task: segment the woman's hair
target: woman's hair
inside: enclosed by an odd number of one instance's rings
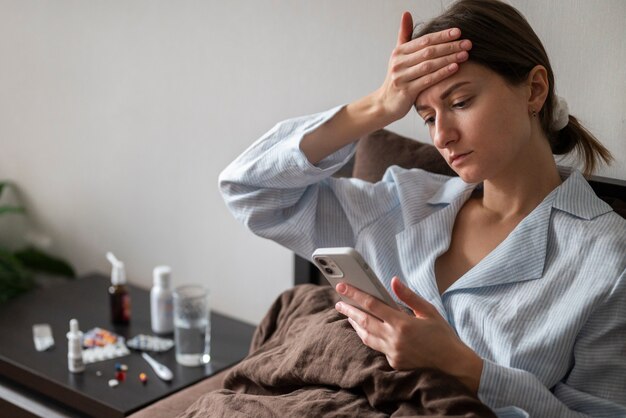
[[[567,126],[559,131],[552,128],[555,101],[554,74],[546,52],[541,42],[524,17],[513,7],[498,0],[459,0],[452,4],[443,14],[416,28],[412,38],[454,27],[460,28],[462,38],[472,40],[472,48],[469,54],[469,60],[491,69],[513,85],[518,85],[524,82],[533,68],[537,65],[546,67],[549,84],[548,96],[539,114],[541,125],[550,143],[553,154],[562,155],[575,151],[584,164],[584,175],[590,175],[601,160],[608,164],[612,159],[611,153],[571,114]]]

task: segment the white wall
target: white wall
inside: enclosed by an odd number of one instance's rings
[[[400,14],[407,9],[424,20],[441,10],[441,1],[323,0],[296,2],[287,0],[169,1],[0,0],[0,179],[15,180],[37,227],[54,237],[53,251],[70,259],[80,273],[110,270],[103,254],[109,249],[126,262],[130,282],[148,288],[153,266],[165,263],[172,265],[176,282],[206,283],[212,291],[214,309],[256,323],[277,294],[291,285],[291,254],[277,245],[252,236],[230,217],[216,188],[217,175],[234,157],[278,120],[321,110],[356,98],[376,88],[384,77],[388,56],[395,42]],[[618,163],[599,174],[626,179],[626,42],[626,2],[615,0],[544,1],[513,1],[527,16],[546,45],[557,74],[558,92],[569,99],[572,114],[579,115],[616,155]],[[424,140],[429,138],[413,114],[392,127],[398,132]]]

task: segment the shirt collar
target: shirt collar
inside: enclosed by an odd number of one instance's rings
[[[573,170],[563,183],[556,188],[554,192],[556,195],[553,204],[554,208],[568,213],[572,215],[583,219],[590,220],[605,213],[612,211],[610,205],[598,198],[594,191],[579,171]],[[444,183],[437,191],[427,202],[430,204],[449,204],[463,194],[467,196],[480,184],[472,183],[466,183],[458,177],[454,177]]]
[[[427,202],[427,203],[436,205],[437,204],[449,204],[461,195],[468,194],[476,188],[479,185],[475,183],[465,183],[460,177],[453,177],[445,182]]]
[[[569,176],[556,190],[556,194],[553,207],[577,217],[588,220],[612,211],[612,207],[599,198],[579,171],[573,170]]]

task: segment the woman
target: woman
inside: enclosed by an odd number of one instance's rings
[[[523,17],[514,8],[498,1],[461,0],[417,31],[412,40],[412,17],[405,12],[383,86],[356,102],[319,114],[279,123],[226,168],[220,177],[220,186],[230,210],[255,233],[274,240],[308,258],[317,247],[353,246],[360,251],[385,283],[415,313],[412,317],[342,283],[336,290],[356,300],[376,317],[340,302],[335,309],[346,315],[364,344],[385,354],[391,366],[399,370],[433,366],[459,379],[500,415],[544,417],[591,416],[626,416],[626,240],[626,222],[595,196],[579,171],[562,180],[552,156],[577,150],[585,162],[584,172],[589,174],[600,160],[610,161],[610,153],[579,124],[555,93],[553,73],[543,46]],[[375,184],[330,176],[350,159],[356,139],[405,116],[414,107],[426,123],[435,146],[460,178],[451,178],[420,171],[390,167],[382,181]]]

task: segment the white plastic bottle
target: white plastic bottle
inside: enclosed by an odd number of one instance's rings
[[[153,286],[150,293],[151,299],[151,326],[154,333],[161,334],[172,333],[174,329],[173,318],[173,293],[170,287],[171,275],[171,268],[168,266],[159,266],[154,268],[153,275]]]
[[[70,319],[70,330],[67,334],[68,342],[68,368],[71,373],[79,373],[85,371],[85,365],[83,360],[82,345],[82,333],[79,329],[79,325],[77,319]]]

